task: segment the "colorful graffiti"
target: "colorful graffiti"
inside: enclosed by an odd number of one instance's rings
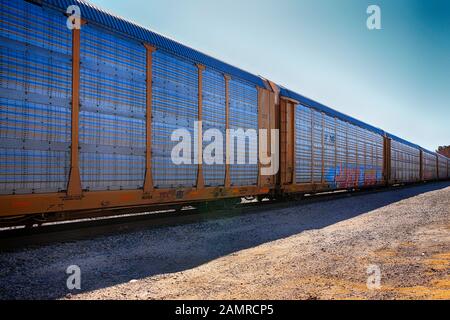
[[[341,188],[350,188],[375,185],[382,179],[382,170],[380,167],[368,166],[344,165],[346,164],[335,167],[331,167],[328,171],[326,177],[326,181],[334,188],[340,189]]]

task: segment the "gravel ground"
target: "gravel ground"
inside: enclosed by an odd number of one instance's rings
[[[450,182],[409,187],[402,189],[286,208],[260,213],[173,227],[156,228],[124,234],[0,253],[0,299],[7,299],[219,299],[450,299]],[[81,290],[68,290],[66,286],[66,267],[77,264],[81,270]],[[374,265],[381,271],[381,288],[369,290],[367,286],[368,267]]]

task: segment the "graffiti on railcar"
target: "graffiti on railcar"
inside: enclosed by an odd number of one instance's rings
[[[329,168],[326,178],[327,182],[334,188],[346,188],[367,186],[376,185],[379,180],[380,182],[382,175],[382,169],[372,166],[341,165],[337,166]]]

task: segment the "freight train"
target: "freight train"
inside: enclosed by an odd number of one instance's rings
[[[270,81],[235,67],[97,8],[86,2],[73,0],[0,0],[0,122],[0,221],[7,222],[17,218],[36,217],[42,220],[65,219],[118,209],[139,209],[182,205],[248,197],[277,199],[294,195],[339,190],[350,190],[449,179],[450,159],[330,108]],[[229,129],[267,129],[269,142],[273,132],[278,132],[276,155],[279,159],[279,170],[270,175],[262,174],[266,165],[261,162],[238,164],[232,162],[173,164],[171,152],[174,143],[170,136],[178,128],[184,128],[198,137],[209,128],[215,128],[225,136],[225,160],[229,159],[231,151],[247,154],[247,144],[230,151]],[[199,139],[196,158],[201,159],[205,141]],[[201,123],[201,130],[195,130],[195,123]],[[270,146],[264,151],[274,153]]]

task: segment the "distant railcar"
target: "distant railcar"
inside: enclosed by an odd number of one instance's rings
[[[438,163],[438,179],[440,180],[444,180],[448,178],[448,170],[447,165],[448,159],[444,156],[440,154],[437,155]]]
[[[438,179],[438,163],[437,156],[436,154],[426,150],[423,150],[422,156],[422,160],[423,180],[426,181],[433,181]]]

